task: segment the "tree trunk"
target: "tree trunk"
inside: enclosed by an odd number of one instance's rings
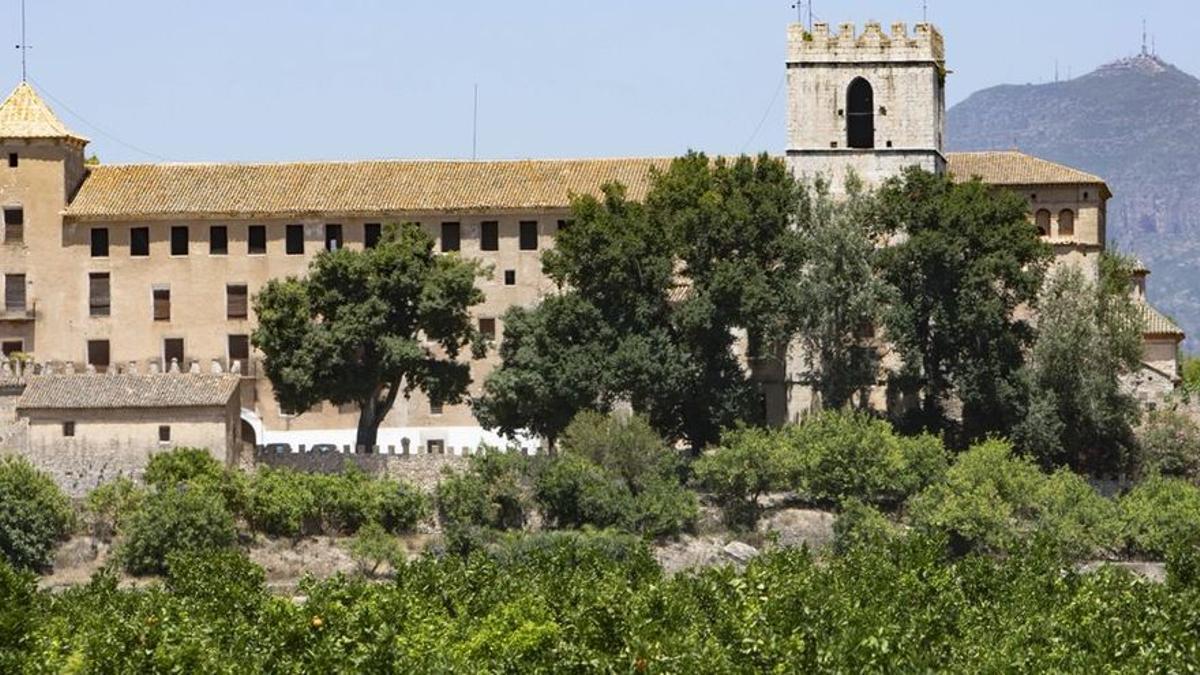
[[[378,422],[375,411],[376,405],[373,396],[368,403],[362,406],[357,428],[356,441],[356,446],[365,448],[365,452],[372,453],[377,442]]]

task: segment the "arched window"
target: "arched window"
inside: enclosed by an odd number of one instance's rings
[[[848,147],[858,149],[873,149],[875,145],[874,112],[874,102],[873,89],[868,81],[860,77],[855,79],[849,86],[847,97],[847,125]]]
[[[1058,220],[1058,235],[1061,237],[1070,237],[1074,235],[1074,226],[1075,214],[1071,209],[1066,209],[1060,212]]]
[[[1052,215],[1050,211],[1043,209],[1037,212],[1036,217],[1036,225],[1038,229],[1039,235],[1044,237],[1049,236],[1051,228],[1051,223]]]

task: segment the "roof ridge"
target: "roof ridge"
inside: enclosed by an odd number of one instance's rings
[[[58,138],[87,143],[88,139],[71,131],[52,110],[28,82],[21,81],[0,105],[0,138]]]
[[[459,158],[395,158],[320,160],[308,160],[203,162],[109,163],[90,165],[90,169],[105,168],[148,168],[162,167],[177,168],[200,167],[272,167],[295,166],[325,166],[379,164],[383,165],[396,164],[437,164],[482,165],[535,163],[626,162],[648,161],[652,162],[669,161],[675,158],[667,156],[628,156],[621,157],[524,158],[475,160]]]

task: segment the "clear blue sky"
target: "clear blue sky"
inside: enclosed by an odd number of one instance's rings
[[[692,147],[715,153],[783,149],[784,92],[767,111],[784,73],[785,27],[796,16],[789,0],[336,0],[28,0],[31,80],[56,100],[50,102],[71,126],[94,140],[92,148],[105,162],[184,161],[278,161],[302,159],[455,158],[471,155],[472,85],[480,85],[479,155],[488,158],[674,155]],[[1200,55],[1195,36],[1200,7],[1196,0],[952,0],[930,0],[930,17],[948,36],[951,103],[989,85],[1052,80],[1056,58],[1062,74],[1078,75],[1139,49],[1142,16],[1148,18],[1160,56],[1200,75]],[[921,0],[817,0],[816,16],[830,23],[921,19]],[[19,0],[1,0],[0,25],[11,46],[19,40]],[[19,79],[19,54],[9,46],[0,86],[9,90]]]

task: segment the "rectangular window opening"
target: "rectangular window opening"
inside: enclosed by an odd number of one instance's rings
[[[8,166],[11,168],[17,168],[19,165],[19,157],[18,153],[14,152],[8,154]]]
[[[364,226],[364,248],[369,249],[376,248],[381,240],[382,232],[382,227],[380,223],[366,223]]]
[[[5,239],[6,243],[19,243],[23,242],[23,229],[24,217],[23,208],[17,208],[7,208],[3,210],[4,221]]]
[[[187,226],[172,226],[170,232],[170,251],[172,256],[184,256],[188,255],[189,249],[189,234]]]
[[[538,250],[538,223],[535,221],[520,221],[519,244],[519,249],[525,251]]]
[[[2,352],[4,357],[10,357],[14,354],[24,352],[24,344],[23,340],[9,340],[0,343],[0,349]]]
[[[97,373],[106,371],[110,363],[110,344],[108,340],[89,340],[87,343],[87,363],[96,369]]]
[[[210,248],[210,255],[228,255],[228,230],[227,226],[221,225],[215,225],[210,227],[210,236],[209,240]]]
[[[484,251],[499,251],[499,225],[497,221],[485,221],[481,223],[480,248]]]
[[[109,232],[108,228],[92,228],[90,231],[90,252],[92,257],[109,257]]]
[[[171,427],[168,425],[160,425],[158,429],[158,435],[159,441],[165,443],[170,442],[171,438]]]
[[[5,274],[5,312],[11,314],[25,314],[27,305],[26,290],[26,276],[23,274]]]
[[[109,273],[89,273],[89,308],[90,316],[97,317],[111,316],[110,277]]]
[[[148,227],[136,227],[130,229],[130,253],[131,257],[144,257],[149,256],[150,250],[150,236]]]
[[[512,286],[516,285],[516,270],[505,270],[504,275],[504,282],[506,286]]]
[[[497,331],[497,324],[495,318],[481,318],[478,323],[479,327],[479,332],[486,338],[493,341],[496,339]]]
[[[285,236],[285,250],[287,255],[304,255],[304,226],[297,224],[286,225]]]
[[[229,284],[227,287],[227,319],[244,319],[248,317],[248,287],[244,284]]]
[[[165,338],[163,341],[163,370],[169,372],[173,365],[181,372],[186,371],[185,362],[185,343],[183,338]]]
[[[327,224],[325,227],[325,249],[328,251],[335,251],[343,248],[344,243],[343,238],[342,226],[339,224]]]
[[[228,357],[231,364],[235,361],[247,362],[250,354],[250,345],[249,336],[245,335],[228,335]]]
[[[248,255],[264,255],[267,251],[267,244],[266,227],[262,225],[252,225],[248,227],[247,249]]]
[[[62,433],[63,437],[75,437],[75,421],[64,421],[62,424]]]
[[[444,222],[441,226],[441,248],[442,252],[449,252],[460,251],[461,247],[461,227],[459,222]]]
[[[171,300],[170,289],[166,287],[159,287],[152,290],[153,306],[153,319],[156,321],[170,321],[171,315]]]

